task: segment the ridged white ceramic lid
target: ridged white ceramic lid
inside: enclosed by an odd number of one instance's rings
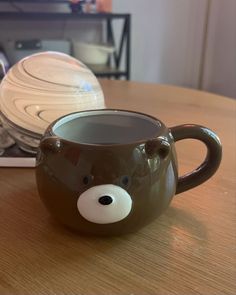
[[[21,60],[10,69],[0,85],[0,109],[4,116],[14,124],[25,129],[39,134],[43,134],[48,125],[53,121],[59,117],[72,112],[79,111],[104,108],[104,98],[102,90],[96,77],[84,64],[66,54],[55,52],[44,52],[35,54]]]

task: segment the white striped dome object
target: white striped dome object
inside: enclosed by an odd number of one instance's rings
[[[105,108],[103,92],[97,79],[93,73],[82,63],[76,59],[68,55],[57,52],[41,52],[27,57],[15,64],[8,72],[0,84],[0,115],[3,125],[15,139],[22,148],[31,152],[35,152],[40,138],[50,123],[62,116],[73,112],[87,110]]]

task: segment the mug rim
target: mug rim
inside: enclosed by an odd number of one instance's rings
[[[165,124],[162,121],[155,117],[151,115],[142,112],[124,109],[112,108],[105,108],[101,109],[93,109],[89,110],[77,111],[70,113],[64,115],[58,118],[51,123],[50,124],[46,130],[45,135],[49,135],[55,137],[60,140],[61,140],[70,144],[73,143],[73,144],[88,147],[98,147],[102,148],[117,147],[133,145],[137,145],[145,143],[158,137],[164,135],[165,131],[167,128]],[[107,113],[105,112],[123,113],[132,114],[140,116],[150,120],[155,124],[159,125],[156,133],[153,137],[147,138],[143,138],[138,140],[134,140],[130,142],[126,143],[116,143],[108,144],[92,143],[75,141],[67,139],[66,138],[55,133],[55,128],[56,128],[62,125],[63,123],[61,125],[57,126],[58,123],[68,117],[72,117],[72,121],[73,119],[73,115],[79,114],[90,113],[96,113],[98,112],[102,112]],[[77,118],[79,117],[75,117],[75,119]]]

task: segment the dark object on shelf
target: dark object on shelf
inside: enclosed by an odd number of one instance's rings
[[[41,46],[41,41],[36,39],[37,40],[17,40],[15,43],[15,49],[18,50],[36,50],[41,49],[42,45]]]
[[[44,51],[56,51],[64,53],[70,55],[71,53],[71,45],[70,41],[66,40],[42,40],[37,39],[33,40],[18,40],[16,41],[10,40],[5,44],[5,48],[8,54],[8,56],[9,60],[12,65],[14,64],[23,58],[36,53]]]
[[[95,70],[91,67],[97,77],[101,77],[114,78],[118,79],[121,78],[130,79],[130,45],[131,18],[130,14],[97,13],[61,13],[25,12],[0,12],[0,20],[2,21],[6,20],[23,21],[37,21],[42,20],[53,21],[60,20],[64,21],[69,20],[76,20],[80,21],[85,20],[100,20],[105,22],[106,26],[106,42],[112,45],[116,48],[115,52],[112,55],[107,64],[103,69]],[[118,44],[116,44],[113,29],[113,21],[122,19],[123,25],[121,31],[121,36]],[[121,60],[124,59],[124,69],[121,68]]]
[[[71,0],[69,5],[72,13],[96,13],[96,0]]]
[[[83,7],[85,3],[85,0],[81,0],[76,3],[72,3],[68,4],[70,5],[71,12],[74,13],[83,13],[84,11],[83,12]]]

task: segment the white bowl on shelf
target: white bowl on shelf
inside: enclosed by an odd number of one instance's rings
[[[104,65],[107,63],[109,56],[113,53],[114,53],[115,49],[113,46],[98,44],[93,44],[76,41],[73,41],[73,55],[84,63],[90,65]]]

